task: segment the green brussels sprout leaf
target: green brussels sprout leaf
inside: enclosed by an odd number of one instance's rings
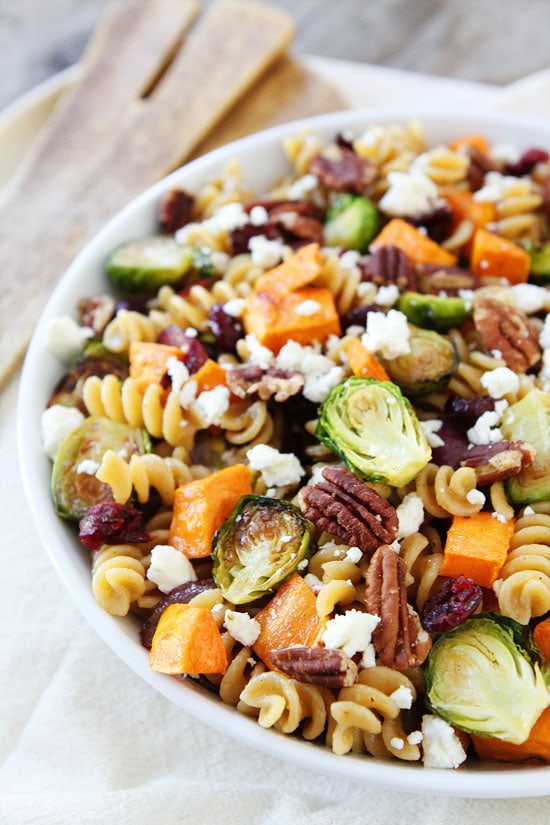
[[[374,202],[362,195],[353,195],[348,193],[337,198],[328,211],[324,229],[324,239],[326,244],[330,246],[339,246],[345,249],[365,252],[378,231],[379,225],[379,216],[378,209]]]
[[[399,486],[403,486],[410,482],[431,459],[431,450],[414,411],[408,399],[403,396],[399,387],[391,382],[352,376],[333,388],[322,406],[316,430],[316,437],[344,460],[348,467],[362,479]]]
[[[234,604],[242,604],[250,602],[274,591],[298,566],[311,552],[310,524],[293,504],[277,499],[255,495],[247,495],[239,500],[230,517],[215,534],[213,542],[213,576],[225,599]]]
[[[529,442],[537,450],[534,462],[506,481],[506,492],[510,501],[515,504],[525,504],[547,500],[550,496],[550,393],[535,388],[519,401],[509,406],[504,412],[501,430],[505,439]]]
[[[538,716],[550,703],[550,694],[543,674],[538,663],[532,660],[524,643],[521,626],[512,620],[493,614],[483,614],[469,619],[457,627],[440,635],[435,641],[427,659],[426,674],[426,703],[431,710],[449,723],[464,731],[482,736],[494,737],[519,745],[526,740]]]

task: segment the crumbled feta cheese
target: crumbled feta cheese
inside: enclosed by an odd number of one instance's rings
[[[539,342],[540,346],[544,349],[550,348],[550,314],[545,317],[543,326],[539,334]]]
[[[78,474],[95,475],[98,470],[100,466],[98,462],[94,461],[91,459],[86,459],[77,464],[76,471]]]
[[[405,744],[403,739],[399,737],[392,737],[390,740],[390,746],[396,750],[402,750]]]
[[[491,146],[489,152],[489,157],[495,162],[504,164],[509,163],[514,163],[518,161],[521,155],[520,148],[512,144],[496,143]]]
[[[200,393],[192,403],[192,408],[199,416],[204,426],[209,426],[214,424],[221,425],[221,420],[229,408],[230,390],[225,386],[219,385],[210,390],[206,390]]]
[[[511,176],[505,176],[496,171],[491,171],[485,174],[483,186],[473,194],[474,201],[481,202],[497,202],[504,198],[511,186],[516,186],[518,178]]]
[[[359,272],[358,264],[360,259],[360,255],[358,251],[354,250],[347,250],[341,254],[338,258],[340,266],[344,269],[349,270],[354,273]]]
[[[548,290],[535,284],[523,283],[515,284],[510,287],[517,308],[527,314],[533,314],[539,312],[544,309],[550,309],[550,294]]]
[[[308,586],[315,594],[319,593],[323,586],[322,581],[318,577],[311,573],[307,573],[304,577],[304,581]]]
[[[405,538],[417,532],[424,521],[424,508],[422,500],[414,491],[406,495],[396,509],[398,520],[398,526],[397,539]]]
[[[215,232],[229,232],[242,227],[249,223],[249,216],[243,207],[242,203],[236,201],[225,204],[216,209],[212,216],[202,223],[209,229]]]
[[[363,553],[360,548],[355,546],[350,546],[345,556],[345,560],[353,563],[358,564],[361,560],[363,556]]]
[[[225,313],[231,317],[238,318],[242,316],[246,303],[245,299],[239,298],[234,298],[224,303],[223,308]]]
[[[411,167],[408,172],[389,172],[387,176],[389,186],[379,203],[380,209],[388,215],[419,217],[430,212],[442,204],[442,199],[437,186],[422,170],[419,165]]]
[[[459,289],[458,292],[458,296],[464,303],[466,311],[471,311],[473,305],[474,291],[469,289]]]
[[[485,502],[485,496],[482,491],[481,491],[476,488],[469,491],[466,495],[467,500],[470,504],[483,506]]]
[[[182,361],[175,357],[170,357],[167,361],[166,366],[168,375],[170,379],[172,391],[179,395],[184,385],[189,380],[189,371],[185,364]]]
[[[94,333],[92,329],[88,327],[80,326],[71,316],[64,315],[53,319],[47,325],[45,347],[62,362],[68,363],[80,353],[86,341],[93,337]]]
[[[495,443],[503,439],[502,432],[498,429],[498,425],[501,421],[504,410],[509,404],[503,399],[496,402],[494,410],[485,412],[479,417],[475,425],[467,431],[467,437],[471,443],[479,445]]]
[[[84,419],[82,412],[75,407],[70,407],[62,405],[53,405],[43,411],[41,416],[40,427],[42,446],[45,454],[54,461],[59,448],[66,437],[80,425]]]
[[[327,622],[322,639],[327,648],[341,648],[350,658],[359,652],[364,653],[361,664],[365,667],[373,666],[375,661],[374,648],[371,641],[372,633],[380,621],[380,617],[354,609],[350,609],[346,613],[336,616]]]
[[[268,269],[274,267],[279,264],[284,257],[285,253],[285,245],[280,240],[276,239],[271,240],[263,235],[255,235],[250,238],[248,244],[248,248],[251,254],[251,258],[253,263]]]
[[[274,365],[274,354],[267,348],[260,344],[254,333],[250,333],[245,336],[245,342],[248,352],[248,362],[259,366],[265,370]]]
[[[378,287],[375,300],[376,304],[383,307],[390,307],[396,304],[400,294],[399,289],[395,284],[390,284]]]
[[[519,378],[517,374],[507,367],[498,367],[493,370],[486,371],[480,378],[480,383],[488,392],[491,397],[498,399],[509,393],[514,393],[518,391],[519,387]]]
[[[297,484],[305,473],[297,457],[292,453],[280,453],[277,449],[265,444],[258,444],[248,450],[246,454],[251,469],[260,471],[263,479],[267,486],[284,486]]]
[[[333,360],[321,354],[318,348],[309,345],[303,346],[291,339],[280,350],[275,361],[275,366],[280,369],[287,370],[296,370],[304,374],[304,383],[303,394],[307,399],[316,403],[323,403],[331,389],[343,380],[344,371],[342,366],[335,365]]]
[[[413,695],[411,689],[404,685],[402,685],[391,693],[389,698],[393,700],[400,709],[409,709],[412,707],[413,699]]]
[[[310,174],[306,174],[295,180],[290,186],[287,191],[287,198],[291,200],[298,200],[302,199],[307,195],[314,191],[318,187],[319,181],[316,175]]]
[[[318,301],[311,299],[306,299],[296,306],[294,310],[296,314],[303,316],[311,316],[319,312],[321,306]]]
[[[433,715],[424,715],[422,719],[423,751],[423,762],[425,767],[434,768],[457,768],[466,758],[466,754],[462,745],[452,726],[442,719]]]
[[[180,404],[183,409],[189,409],[197,396],[198,386],[197,382],[193,380],[188,380],[179,391],[178,398]]]
[[[423,735],[421,731],[417,730],[418,731],[412,731],[407,737],[407,742],[411,745],[417,745],[421,743],[423,739]]]
[[[437,434],[443,423],[441,419],[433,419],[429,420],[424,420],[419,422],[430,447],[435,448],[443,446],[444,442]]]
[[[250,647],[257,639],[260,633],[261,627],[259,622],[247,613],[229,609],[225,612],[224,625],[231,637],[242,644],[246,647]]]
[[[188,558],[181,552],[169,545],[155,545],[151,551],[151,561],[147,573],[147,578],[156,584],[161,592],[167,593],[174,588],[189,581],[195,581],[197,577],[194,569]]]
[[[268,211],[264,207],[260,205],[255,205],[250,211],[249,215],[250,223],[254,226],[261,226],[267,223],[269,219],[269,215]]]
[[[371,352],[378,353],[389,361],[401,355],[410,353],[411,349],[409,344],[410,330],[406,316],[398,310],[390,309],[388,313],[373,311],[367,312],[366,330],[361,339],[364,346]]]

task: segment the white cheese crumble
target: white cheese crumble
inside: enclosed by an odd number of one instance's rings
[[[371,638],[373,632],[381,618],[373,614],[367,613],[352,609],[328,621],[322,639],[327,648],[341,648],[350,658],[360,651],[363,655],[361,663],[363,667],[370,667],[375,665],[375,653]]]
[[[246,303],[245,299],[239,298],[234,298],[224,303],[223,308],[225,313],[231,317],[238,318],[242,316]]]
[[[291,184],[287,191],[287,198],[291,200],[298,200],[302,199],[307,195],[315,191],[319,183],[318,177],[310,173],[298,178]]]
[[[544,349],[550,348],[550,314],[545,317],[543,326],[539,334],[539,342],[540,346]]]
[[[277,449],[265,444],[258,444],[248,450],[246,454],[250,468],[261,472],[262,478],[268,487],[292,485],[297,484],[305,473],[297,457],[292,453],[280,453]]]
[[[250,647],[257,639],[260,633],[261,627],[258,621],[245,612],[241,612],[230,609],[225,612],[224,625],[231,637],[242,644],[246,647]]]
[[[80,326],[71,316],[65,315],[52,319],[47,325],[45,347],[62,362],[68,363],[80,353],[86,341],[93,337],[94,333],[92,329],[88,327]]]
[[[407,737],[407,742],[411,745],[417,745],[421,743],[423,739],[423,735],[421,731],[417,730],[418,731],[412,731]]]
[[[550,293],[546,288],[527,283],[514,284],[510,287],[516,307],[527,314],[533,314],[545,309],[550,309]]]
[[[174,588],[189,581],[195,581],[197,577],[194,569],[188,558],[181,552],[169,545],[155,545],[151,551],[151,561],[147,573],[147,578],[156,584],[161,592],[167,593]]]
[[[442,719],[433,715],[424,715],[422,719],[423,753],[423,762],[425,767],[434,768],[457,768],[466,758],[466,754],[462,745],[452,726]]]
[[[206,390],[200,393],[192,403],[192,408],[199,416],[204,426],[219,425],[223,417],[229,408],[230,391],[227,386],[219,385],[210,390]]]
[[[296,370],[304,374],[304,383],[303,394],[307,399],[316,403],[322,403],[332,388],[342,381],[344,374],[343,367],[336,365],[333,360],[321,354],[318,348],[310,345],[303,346],[295,341],[289,340],[280,350],[275,361],[275,366],[284,370]]]
[[[518,391],[519,387],[519,378],[517,374],[507,367],[498,367],[484,373],[479,380],[481,384],[488,392],[491,397],[498,399],[509,393],[514,393]]]
[[[250,223],[254,226],[261,226],[267,223],[269,219],[268,211],[264,207],[260,205],[255,205],[250,211],[249,215]]]
[[[380,306],[385,307],[393,307],[397,302],[400,295],[399,288],[394,284],[392,284],[379,286],[376,293],[375,303]]]
[[[433,419],[429,420],[424,420],[419,422],[428,443],[430,447],[435,448],[443,446],[444,442],[437,434],[442,425],[442,421],[438,419]]]
[[[503,412],[507,408],[508,404],[504,399],[495,402],[495,409],[490,411],[484,412],[478,419],[474,427],[467,430],[467,436],[470,443],[480,445],[495,443],[502,441],[503,437],[502,433],[498,427],[501,421]]]
[[[442,200],[437,186],[422,170],[419,166],[412,166],[408,172],[389,172],[387,176],[389,187],[379,203],[380,210],[389,215],[418,217],[430,212],[442,204]]]
[[[347,551],[345,556],[345,560],[355,564],[358,564],[361,560],[363,556],[363,553],[359,547],[355,546],[350,546]]]
[[[248,244],[248,248],[251,254],[251,259],[253,263],[268,269],[276,266],[284,259],[286,247],[280,240],[275,239],[271,240],[263,235],[257,235],[250,238]]]
[[[76,429],[81,424],[84,419],[82,412],[75,407],[69,407],[62,405],[53,405],[42,412],[40,423],[40,429],[42,446],[45,454],[54,461],[59,448],[66,437]]]
[[[76,472],[79,474],[83,474],[90,475],[94,476],[99,469],[100,465],[99,463],[90,459],[85,459],[79,463],[76,468]]]
[[[470,504],[483,506],[486,498],[482,491],[481,491],[476,488],[469,491],[466,495],[467,500]]]
[[[245,225],[249,222],[249,217],[247,213],[244,209],[242,203],[235,201],[223,205],[214,211],[211,217],[201,223],[202,225],[216,232],[230,232]]]
[[[390,746],[394,748],[396,750],[402,750],[405,744],[403,739],[399,737],[392,737],[390,740]]]
[[[410,330],[406,316],[398,310],[390,309],[388,313],[372,311],[367,313],[366,326],[366,331],[362,336],[361,340],[364,346],[370,351],[379,354],[388,360],[395,359],[401,355],[410,353],[411,349],[409,344]]]
[[[185,364],[182,361],[175,357],[170,357],[166,363],[168,375],[170,379],[172,391],[179,395],[183,387],[189,378],[189,371]]]
[[[248,353],[248,363],[254,364],[266,370],[274,364],[274,354],[266,347],[261,344],[260,343],[254,333],[250,333],[245,336],[245,342]]]
[[[414,491],[406,495],[396,509],[398,520],[398,529],[396,538],[399,539],[412,535],[418,531],[424,520],[424,508],[422,500]]]
[[[391,693],[389,698],[393,700],[400,709],[409,709],[412,707],[413,699],[413,695],[411,689],[405,685],[401,685],[396,690]]]
[[[510,189],[517,187],[518,182],[518,178],[511,176],[506,176],[496,171],[488,171],[484,178],[483,186],[473,194],[474,201],[481,202],[496,202],[502,200]]]
[[[302,316],[307,317],[314,315],[320,311],[321,307],[318,301],[311,299],[306,299],[299,304],[295,308],[295,313]]]

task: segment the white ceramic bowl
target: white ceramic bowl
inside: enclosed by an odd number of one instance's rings
[[[56,516],[50,498],[51,464],[42,451],[39,429],[40,416],[54,384],[62,371],[59,362],[43,347],[49,320],[62,314],[72,314],[79,297],[101,293],[109,288],[102,270],[106,255],[118,244],[154,232],[161,194],[176,183],[192,191],[219,172],[227,160],[235,158],[242,166],[246,180],[259,192],[288,169],[281,147],[281,139],[304,126],[329,138],[348,128],[357,136],[369,122],[402,123],[417,117],[423,124],[429,142],[442,142],[467,134],[482,132],[491,141],[509,143],[524,148],[531,146],[550,147],[550,123],[504,115],[388,109],[337,113],[277,127],[222,148],[180,169],[139,196],[109,223],[76,258],[53,293],[36,328],[23,369],[18,412],[20,461],[29,505],[51,561],[87,621],[124,662],[163,695],[204,722],[254,747],[299,765],[337,776],[378,784],[403,791],[466,797],[520,797],[546,795],[550,786],[550,767],[523,767],[476,762],[456,770],[435,770],[397,761],[381,761],[365,756],[337,756],[326,748],[261,728],[256,722],[241,715],[188,680],[184,682],[150,671],[147,651],[139,643],[137,623],[130,617],[119,619],[110,616],[97,605],[92,594],[89,556],[77,539],[74,528]]]

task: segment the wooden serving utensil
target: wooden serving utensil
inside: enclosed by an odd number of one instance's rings
[[[2,262],[0,300],[0,388],[18,368],[38,316],[50,292],[76,253],[93,234],[134,196],[191,157],[228,140],[297,116],[344,108],[342,97],[284,55],[293,35],[293,23],[287,14],[265,3],[246,0],[218,0],[201,16],[197,0],[127,0],[115,3],[101,23],[86,51],[78,81],[59,105],[11,194],[0,206],[0,258]]]

